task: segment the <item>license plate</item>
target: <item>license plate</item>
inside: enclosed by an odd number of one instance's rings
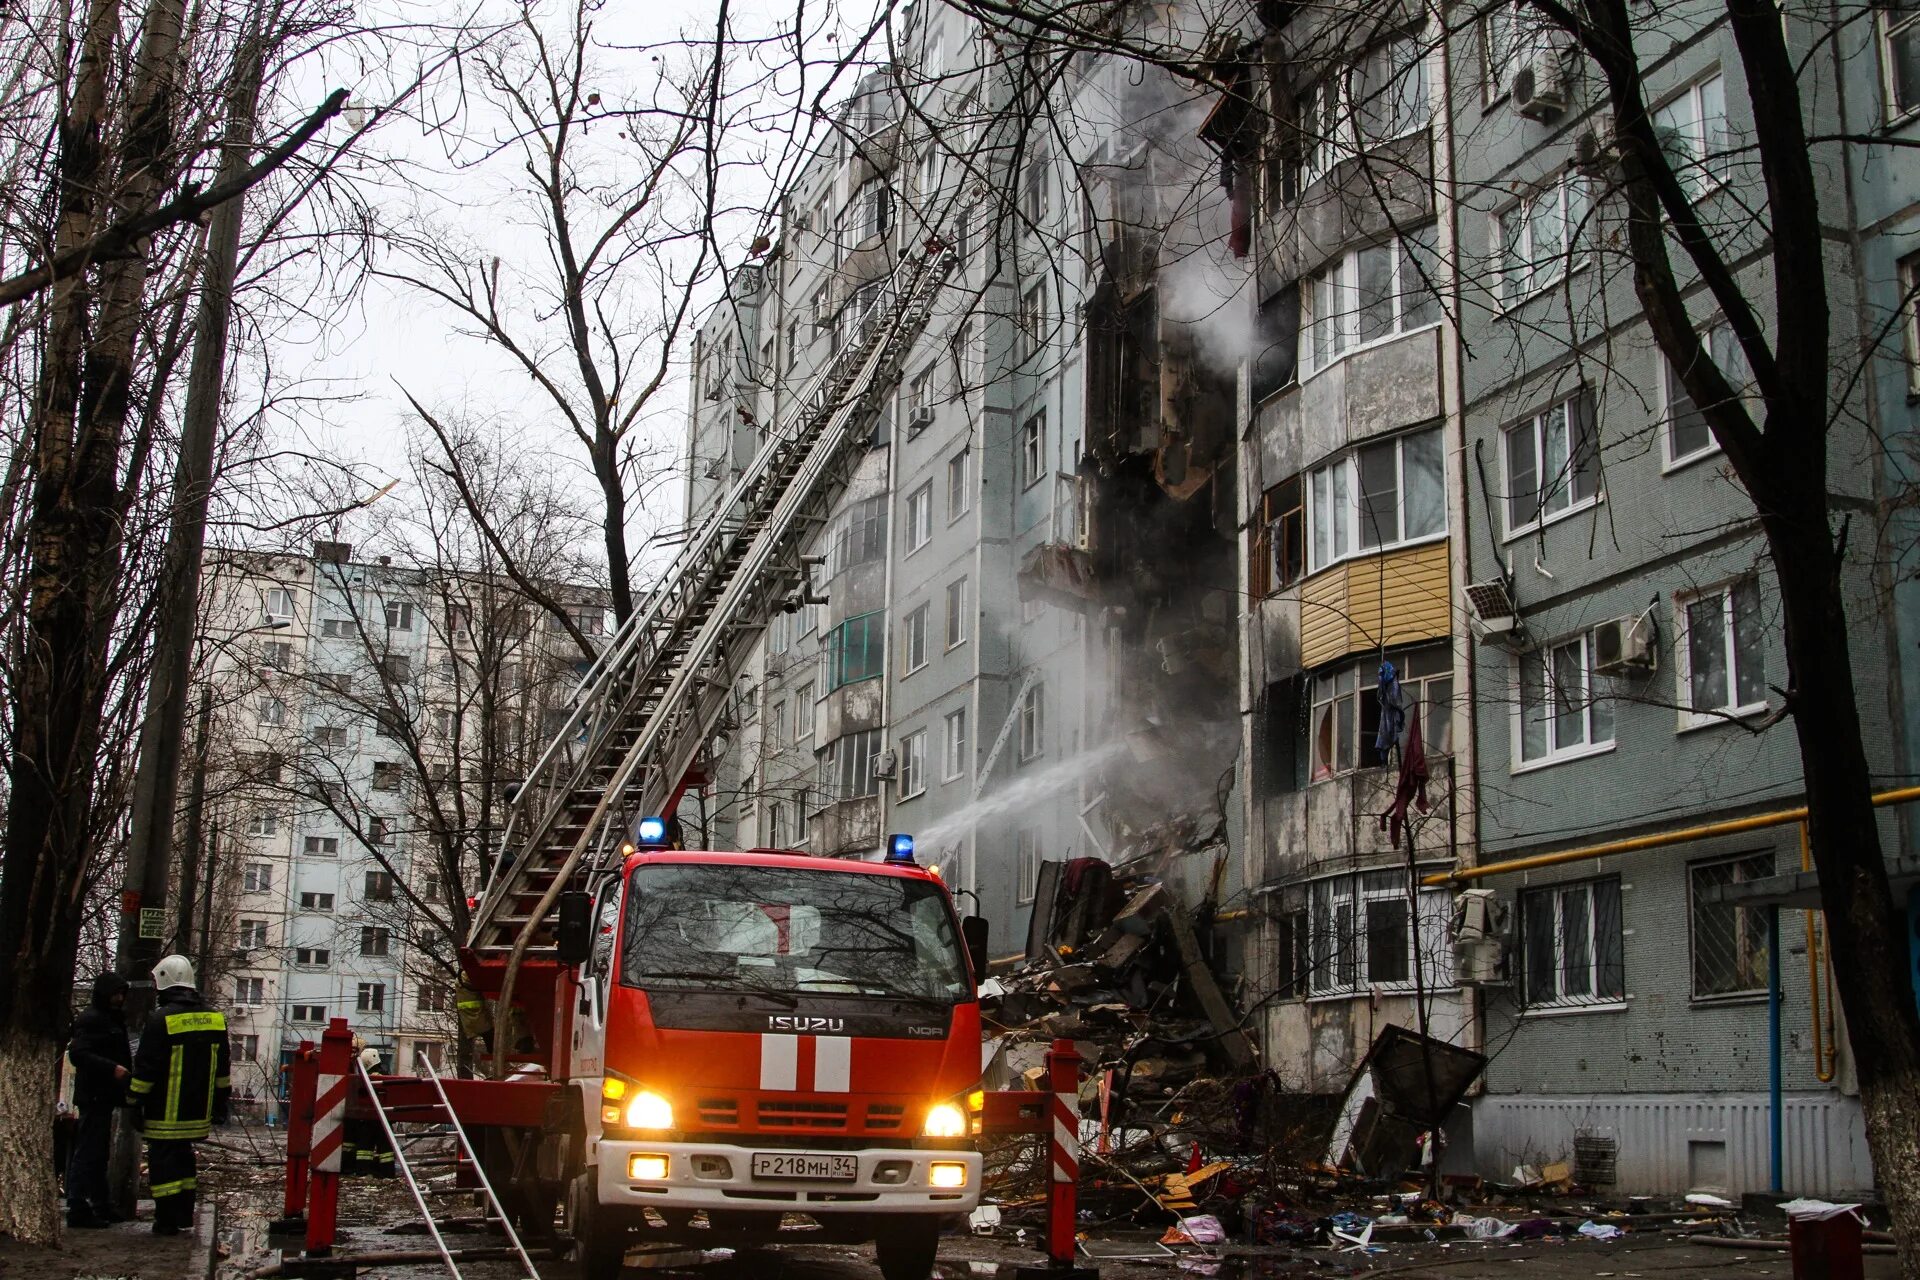
[[[756,1178],[852,1181],[857,1178],[857,1158],[849,1155],[824,1155],[781,1152],[752,1154],[750,1165],[751,1175]]]

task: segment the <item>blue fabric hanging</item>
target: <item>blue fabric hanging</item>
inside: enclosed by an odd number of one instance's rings
[[[1379,706],[1379,719],[1375,745],[1376,752],[1384,762],[1390,750],[1399,744],[1406,722],[1406,713],[1403,688],[1398,679],[1396,669],[1390,661],[1384,661],[1379,665],[1377,695]]]

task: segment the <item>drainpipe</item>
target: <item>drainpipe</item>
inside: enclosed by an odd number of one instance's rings
[[[1781,1002],[1781,989],[1779,908],[1771,905],[1768,909],[1768,1008],[1769,1066],[1770,1191],[1777,1194],[1783,1190],[1783,1126],[1782,1103]]]

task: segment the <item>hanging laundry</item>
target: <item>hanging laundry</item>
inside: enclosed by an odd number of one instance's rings
[[[1411,715],[1401,759],[1399,778],[1393,801],[1380,819],[1381,828],[1390,830],[1390,841],[1397,847],[1407,820],[1409,804],[1416,804],[1421,812],[1427,812],[1430,808],[1427,792],[1429,773],[1425,755],[1419,708],[1416,704]],[[1383,664],[1384,672],[1389,664]]]
[[[1375,745],[1380,760],[1384,762],[1393,748],[1400,744],[1406,721],[1404,690],[1398,679],[1396,668],[1392,662],[1383,660],[1378,669],[1377,697],[1379,705],[1379,719]]]

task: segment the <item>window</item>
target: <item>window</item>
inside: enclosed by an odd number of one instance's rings
[[[829,692],[849,684],[881,676],[884,665],[884,612],[876,611],[849,619],[827,635],[825,651]]]
[[[1703,902],[1703,892],[1762,879],[1774,874],[1774,856],[1766,852],[1691,864],[1689,868],[1689,915],[1693,998],[1700,999],[1765,992],[1768,982],[1768,907]]]
[[[1573,1006],[1618,1002],[1625,999],[1621,889],[1617,877],[1554,886],[1520,893],[1521,987],[1523,1002],[1534,1007]]]
[[[1303,135],[1303,148],[1293,174],[1293,190],[1297,193],[1318,180],[1341,161],[1357,154],[1361,147],[1377,145],[1422,129],[1429,123],[1430,107],[1426,73],[1426,41],[1417,33],[1401,33],[1387,38],[1350,65],[1338,67],[1295,99],[1296,120]]]
[[[357,987],[357,1009],[361,1012],[383,1012],[385,1005],[385,983],[360,983]]]
[[[908,438],[914,437],[931,422],[931,387],[934,367],[930,365],[909,380],[902,395],[902,410],[905,427]]]
[[[291,594],[288,589],[276,587],[263,591],[263,608],[266,618],[270,621],[291,621],[294,615],[294,608]]]
[[[395,682],[405,682],[410,676],[410,659],[407,655],[389,654],[380,659],[380,670],[387,680]]]
[[[335,748],[344,747],[346,740],[346,730],[341,726],[319,726],[314,729],[313,738],[316,745],[323,748]]]
[[[1519,763],[1533,763],[1586,755],[1610,747],[1614,739],[1614,707],[1593,667],[1595,651],[1591,634],[1581,634],[1561,643],[1519,655],[1515,660],[1519,693],[1516,712],[1518,732],[1517,759]]]
[[[1263,496],[1249,557],[1251,591],[1255,598],[1261,598],[1292,585],[1304,573],[1306,549],[1304,489],[1301,476],[1294,476],[1267,490]]]
[[[367,871],[364,878],[363,899],[370,901],[392,901],[394,896],[394,876],[388,871]]]
[[[1909,394],[1920,396],[1920,255],[1916,255],[1899,262],[1898,281],[1901,292],[1901,324]],[[1920,31],[1914,31],[1916,56],[1920,56]],[[1920,81],[1920,67],[1915,68],[1916,81]]]
[[[256,811],[250,819],[248,831],[251,836],[269,837],[278,833],[278,815],[271,811]]]
[[[428,873],[423,876],[421,881],[420,894],[422,901],[429,903],[437,903],[442,901],[442,879],[438,874]]]
[[[1659,356],[1662,377],[1664,429],[1662,433],[1665,467],[1674,468],[1716,451],[1718,446],[1703,415],[1683,386],[1679,373],[1662,352]],[[1727,324],[1719,322],[1708,327],[1701,336],[1702,354],[1711,360],[1738,394],[1746,394],[1752,381],[1744,351]]]
[[[260,1038],[256,1033],[238,1037],[238,1059],[243,1062],[257,1062],[259,1058]]]
[[[379,761],[373,764],[372,781],[373,789],[379,791],[395,791],[400,788],[402,777],[402,766],[396,762]]]
[[[235,980],[235,1003],[240,1006],[259,1007],[265,1004],[264,979],[257,977],[242,977]]]
[[[813,682],[808,682],[798,687],[795,696],[795,743],[803,743],[811,740],[814,735],[815,708],[816,698],[815,692],[816,686]]]
[[[783,806],[777,802],[771,802],[766,807],[763,823],[765,841],[768,847],[777,848],[786,847],[786,839]]]
[[[1352,118],[1345,106],[1342,85],[1346,70],[1338,69],[1299,95],[1295,103],[1296,120],[1303,134],[1303,147],[1292,189],[1302,191],[1327,173],[1341,160],[1354,154]]]
[[[1507,528],[1508,537],[1534,528],[1589,505],[1598,498],[1598,446],[1592,396],[1584,390],[1541,413],[1508,427],[1504,434]]]
[[[1050,173],[1049,158],[1043,151],[1029,160],[1024,171],[1022,185],[1022,214],[1029,222],[1038,223],[1046,219],[1049,203]]]
[[[267,922],[261,919],[243,918],[238,921],[238,935],[237,946],[249,950],[266,948],[267,944]]]
[[[315,836],[311,835],[304,838],[303,847],[307,856],[326,857],[338,856],[339,848],[339,838],[334,836]]]
[[[908,496],[906,513],[907,553],[911,554],[927,544],[931,536],[931,481],[920,486]]]
[[[1523,0],[1495,5],[1482,19],[1481,31],[1484,66],[1484,98],[1489,103],[1505,95],[1509,90],[1513,72],[1528,58],[1543,53],[1553,54],[1545,33],[1545,24]]]
[[[287,717],[287,705],[283,699],[270,697],[262,700],[260,705],[259,720],[262,727],[280,727],[285,725]]]
[[[334,908],[335,895],[330,893],[306,891],[299,894],[299,906],[304,910],[323,912],[331,912]]]
[[[355,634],[353,622],[349,619],[328,618],[321,621],[321,633],[323,638],[346,638]]]
[[[819,606],[810,604],[802,604],[799,609],[797,616],[798,620],[797,635],[802,638],[812,635],[817,630],[820,621]]]
[[[1358,768],[1378,767],[1389,763],[1392,743],[1384,750],[1379,743],[1380,709],[1377,663],[1369,659],[1317,674],[1312,678],[1307,750],[1311,782],[1323,781]],[[1445,646],[1432,646],[1388,655],[1395,667],[1405,716],[1401,731],[1402,740],[1418,707],[1425,750],[1431,755],[1450,754],[1453,707],[1451,653]]]
[[[387,602],[385,606],[385,625],[388,630],[410,631],[413,626],[414,605],[409,602]]]
[[[1418,894],[1419,924],[1417,935],[1411,917],[1406,871],[1397,869],[1350,874],[1311,882],[1308,895],[1308,992],[1317,996],[1380,988],[1411,988],[1414,984],[1414,947],[1419,945],[1422,984],[1431,989],[1452,985],[1450,951],[1445,934],[1451,908],[1445,891],[1423,890]]]
[[[389,821],[383,816],[373,816],[367,819],[366,830],[366,840],[370,845],[379,846],[387,844],[390,838]]]
[[[854,567],[881,559],[886,552],[886,506],[884,497],[874,497],[855,502],[842,517],[834,532],[831,549],[831,578]]]
[[[1043,683],[1037,682],[1027,687],[1019,705],[1018,734],[1019,758],[1023,761],[1030,760],[1043,753],[1045,746],[1045,688]]]
[[[1687,700],[1684,715],[1688,724],[1713,724],[1720,718],[1712,713],[1747,714],[1766,707],[1765,638],[1758,581],[1750,578],[1682,601],[1684,640],[1681,650],[1684,662],[1683,683]]]
[[[259,649],[261,665],[268,670],[283,671],[288,670],[292,660],[292,646],[288,641],[261,641]]]
[[[1689,199],[1694,201],[1725,181],[1729,166],[1729,138],[1723,78],[1717,74],[1698,81],[1652,112],[1654,128],[1664,156]]]
[[[1023,488],[1030,488],[1041,479],[1045,471],[1045,413],[1044,409],[1028,417],[1021,428],[1021,482]]]
[[[1439,321],[1442,314],[1436,289],[1435,224],[1429,224],[1401,239],[1363,248],[1345,254],[1302,282],[1299,362],[1303,376],[1322,370],[1348,353]]]
[[[898,797],[903,800],[920,795],[926,790],[926,736],[924,731],[917,731],[902,738],[899,744],[899,768]]]
[[[326,966],[331,962],[331,949],[311,947],[296,947],[294,957],[296,965],[312,967]]]
[[[946,589],[945,646],[949,650],[965,643],[970,633],[970,618],[968,598],[968,579],[963,576],[949,583]]]
[[[903,674],[911,674],[927,664],[927,627],[930,605],[923,604],[908,612],[903,621],[902,646]]]
[[[445,1012],[451,1007],[450,990],[445,984],[434,982],[425,982],[419,986],[416,995],[416,1012]],[[430,1047],[437,1048],[441,1047],[436,1043]]]
[[[764,737],[767,744],[771,746],[784,745],[787,740],[787,722],[788,704],[783,698],[774,702],[769,708]]]
[[[1898,120],[1920,109],[1920,6],[1909,0],[1896,0],[1884,6],[1880,19],[1883,24],[1882,52],[1888,120]]]
[[[243,870],[243,892],[271,892],[273,879],[271,863],[248,863]]]
[[[350,693],[352,686],[352,677],[350,673],[338,672],[322,672],[314,674],[314,679],[321,689],[331,693],[344,695]]]
[[[1022,904],[1034,902],[1041,863],[1039,835],[1035,829],[1021,828],[1016,832],[1015,841],[1017,882],[1016,887],[1017,901]]]
[[[952,780],[961,776],[965,771],[967,764],[967,711],[964,707],[946,715],[944,719],[943,780]]]
[[[947,464],[947,510],[949,523],[956,520],[970,510],[971,500],[970,467],[970,450],[964,449],[949,458]]]
[[[1559,280],[1566,269],[1585,265],[1575,257],[1583,254],[1588,230],[1589,195],[1584,179],[1563,175],[1535,194],[1507,208],[1497,216],[1495,256],[1498,298],[1509,307]]]
[[[386,957],[390,950],[390,930],[383,927],[365,926],[360,930],[360,955],[368,957]]]
[[[767,631],[769,652],[778,655],[786,653],[790,647],[792,623],[792,615],[784,610],[776,610],[769,619]]]
[[[843,248],[851,249],[874,237],[883,235],[891,228],[892,210],[892,192],[884,178],[873,178],[857,189],[843,216]]]
[[[872,775],[873,758],[879,752],[880,736],[878,730],[867,730],[842,737],[829,744],[823,762],[823,786],[830,802],[863,797],[877,794],[877,785]]]
[[[1017,359],[1026,360],[1038,354],[1044,345],[1048,323],[1047,319],[1045,285],[1041,283],[1035,285],[1023,294],[1019,305]]]
[[[1441,428],[1434,428],[1368,445],[1311,472],[1308,517],[1310,529],[1310,571],[1316,572],[1340,561],[1446,533],[1444,449]]]
[[[324,1006],[311,1004],[294,1004],[292,1008],[291,1017],[294,1022],[319,1023],[327,1021]]]
[[[435,1073],[444,1073],[446,1053],[446,1043],[439,1041],[418,1042],[413,1046],[412,1057],[412,1069],[415,1074],[424,1075],[423,1066],[431,1068]]]

